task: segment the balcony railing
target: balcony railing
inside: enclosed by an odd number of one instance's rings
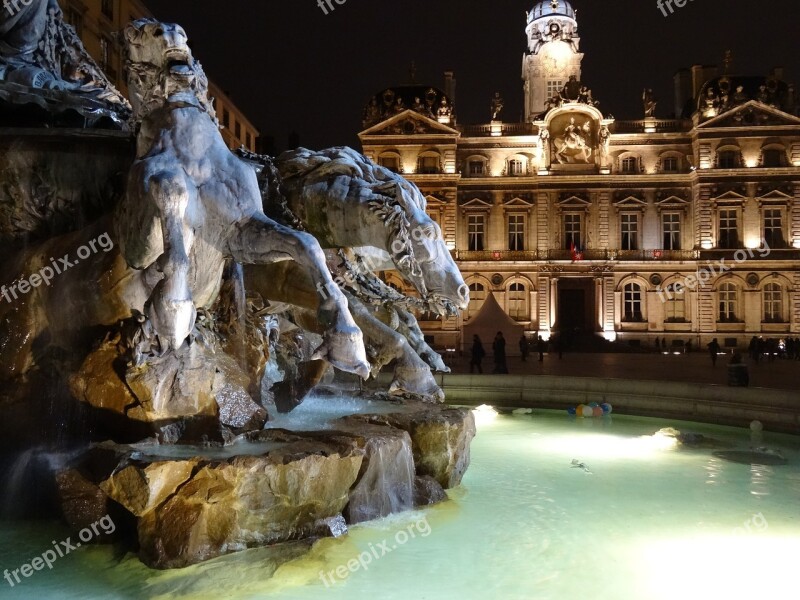
[[[493,124],[459,126],[459,128],[465,137],[477,137],[497,135],[505,136],[520,135],[532,135],[535,130],[535,125],[528,123],[503,123],[492,125]]]
[[[612,126],[612,131],[619,134],[630,133],[645,133],[645,130],[654,130],[655,133],[689,131],[692,125],[691,121],[676,119],[656,119],[652,121],[637,120],[616,121]]]
[[[800,261],[800,249],[773,249],[769,251],[756,249],[724,250],[715,249],[709,250],[647,250],[589,249],[580,253],[579,261],[649,262],[654,261],[670,262],[693,261],[716,261],[725,260],[732,263],[748,260]],[[542,261],[574,261],[573,251],[566,249],[549,249],[520,251],[500,250],[469,251],[461,250],[452,250],[454,260],[480,262],[500,261],[519,262]]]
[[[631,262],[652,261],[691,261],[700,259],[700,251],[694,250],[638,250],[634,251],[591,249],[583,251],[580,255],[580,261],[627,261]],[[452,253],[455,260],[464,261],[514,261],[518,262],[533,261],[572,261],[574,257],[572,251],[567,249],[550,249],[546,250],[511,251],[507,250],[496,250],[474,251],[454,250]]]

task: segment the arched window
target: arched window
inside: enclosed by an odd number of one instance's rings
[[[470,299],[467,311],[465,317],[465,319],[473,318],[480,310],[486,298],[486,290],[484,285],[480,283],[473,283],[469,285],[470,295]]]
[[[763,290],[763,302],[764,322],[773,323],[777,323],[784,322],[783,303],[783,291],[781,286],[776,283],[770,283],[765,286]]]
[[[528,302],[528,298],[527,289],[525,285],[521,283],[514,283],[509,286],[507,295],[508,297],[508,314],[514,319],[518,321],[525,321],[529,319]]]
[[[685,290],[680,284],[676,283],[667,286],[665,290],[665,322],[677,323],[686,322],[686,311]]]
[[[737,322],[739,313],[738,290],[735,284],[729,282],[721,285],[718,292],[719,298],[719,322]]]
[[[624,296],[623,300],[624,306],[624,320],[631,322],[640,322],[644,320],[643,315],[643,300],[642,289],[640,285],[636,283],[627,283],[624,288]]]

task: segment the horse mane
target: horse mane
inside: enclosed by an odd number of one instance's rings
[[[390,232],[390,253],[398,266],[406,270],[414,277],[421,277],[421,267],[415,256],[411,238],[413,226],[407,214],[417,211],[425,212],[426,204],[425,198],[416,186],[390,170],[375,163],[360,153],[348,147],[336,147],[320,151],[313,151],[305,148],[284,152],[278,159],[284,180],[301,179],[306,185],[334,177],[348,177],[357,181],[372,191],[380,200],[371,200],[368,205],[369,210],[378,216]]]

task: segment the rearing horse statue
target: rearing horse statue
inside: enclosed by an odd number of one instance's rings
[[[161,276],[143,307],[163,351],[180,347],[193,330],[197,308],[209,308],[219,293],[225,261],[229,258],[244,264],[264,264],[293,259],[307,271],[315,284],[333,291],[319,307],[317,317],[325,329],[324,342],[315,355],[343,370],[367,377],[369,370],[361,332],[350,315],[346,298],[333,283],[321,247],[311,235],[295,231],[271,220],[264,214],[256,173],[226,148],[207,94],[207,79],[187,46],[187,36],[181,27],[144,19],[130,24],[124,31],[129,85],[135,120],[139,122],[136,159],[130,171],[127,190],[114,219],[122,254],[129,266]]]

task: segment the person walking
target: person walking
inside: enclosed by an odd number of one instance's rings
[[[526,362],[527,357],[529,353],[529,345],[527,339],[523,333],[519,341],[519,347],[521,355],[522,362]]]
[[[493,343],[493,351],[495,367],[494,369],[494,373],[499,374],[507,374],[508,370],[506,360],[506,352],[505,350],[506,342],[502,332],[498,331]]]
[[[544,362],[544,354],[546,350],[547,343],[541,336],[537,336],[537,350],[539,354],[539,362]]]
[[[485,355],[486,354],[479,336],[477,334],[473,336],[473,343],[471,353],[470,374],[474,373],[475,369],[477,368],[479,374],[483,374],[482,367],[482,361]]]
[[[716,366],[718,355],[721,349],[721,348],[716,337],[707,345],[712,362],[712,366]]]

